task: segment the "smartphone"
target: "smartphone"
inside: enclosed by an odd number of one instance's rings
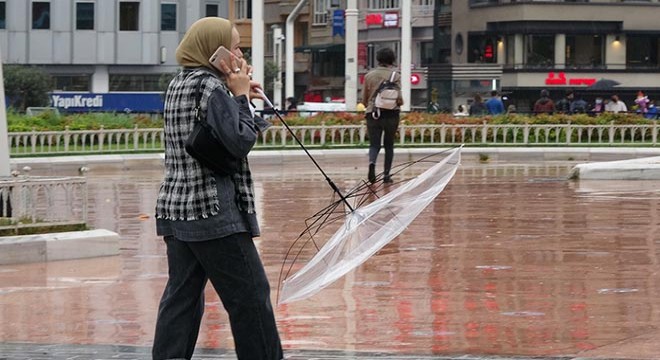
[[[231,68],[232,64],[231,59],[236,56],[230,51],[223,46],[220,46],[212,55],[209,59],[210,64],[217,69],[222,72],[223,71],[220,65],[220,61],[224,59],[226,66]]]

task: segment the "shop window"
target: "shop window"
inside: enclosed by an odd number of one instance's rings
[[[659,66],[660,36],[656,35],[626,35],[626,66],[633,68],[655,68]]]
[[[32,2],[32,29],[43,30],[50,29],[50,2]]]
[[[330,51],[322,50],[313,52],[312,71],[312,75],[323,77],[345,77],[345,65],[344,61],[337,61],[337,59],[344,59],[345,57],[344,51],[333,51],[335,48],[330,47]]]
[[[156,74],[110,74],[110,91],[162,91],[160,81],[162,75]]]
[[[90,91],[91,87],[91,77],[88,75],[53,75],[51,77],[53,81],[53,87],[54,91],[63,91],[82,92],[86,92]]]
[[[550,68],[554,66],[554,55],[555,35],[524,35],[524,63],[526,67],[537,68]]]
[[[567,68],[573,68],[577,69],[584,68],[596,68],[604,66],[604,42],[605,36],[597,35],[566,35],[566,47],[565,51],[566,55],[565,62]]]
[[[497,63],[497,55],[496,38],[492,36],[478,35],[468,35],[468,63]]]

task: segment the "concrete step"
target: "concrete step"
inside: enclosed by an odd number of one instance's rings
[[[0,265],[9,264],[52,261],[119,255],[119,234],[103,229],[92,230],[31,235],[11,236],[0,237]]]

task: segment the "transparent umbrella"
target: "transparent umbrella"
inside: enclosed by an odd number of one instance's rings
[[[267,97],[262,93],[263,99],[274,109],[275,114],[323,175],[339,199],[307,219],[307,227],[293,243],[283,262],[278,293],[280,304],[304,299],[313,295],[355,268],[400,234],[445,188],[454,175],[460,163],[462,146],[398,166],[392,174],[395,175],[417,164],[431,164],[430,168],[407,181],[397,183],[394,189],[381,197],[377,190],[381,187],[390,187],[383,184],[383,177],[381,173],[374,184],[363,182],[350,191],[344,194],[327,175],[297,137]],[[310,261],[292,276],[289,276],[301,254],[310,243],[317,252]],[[339,229],[320,247],[326,225],[340,222]],[[297,251],[292,251],[297,244],[301,244]]]

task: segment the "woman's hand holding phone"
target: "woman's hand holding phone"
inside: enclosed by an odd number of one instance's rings
[[[249,67],[244,59],[239,58],[228,50],[223,45],[216,50],[209,60],[210,64],[221,72],[225,74],[225,81],[228,88],[235,96],[245,95],[250,98],[252,85],[248,71]]]

